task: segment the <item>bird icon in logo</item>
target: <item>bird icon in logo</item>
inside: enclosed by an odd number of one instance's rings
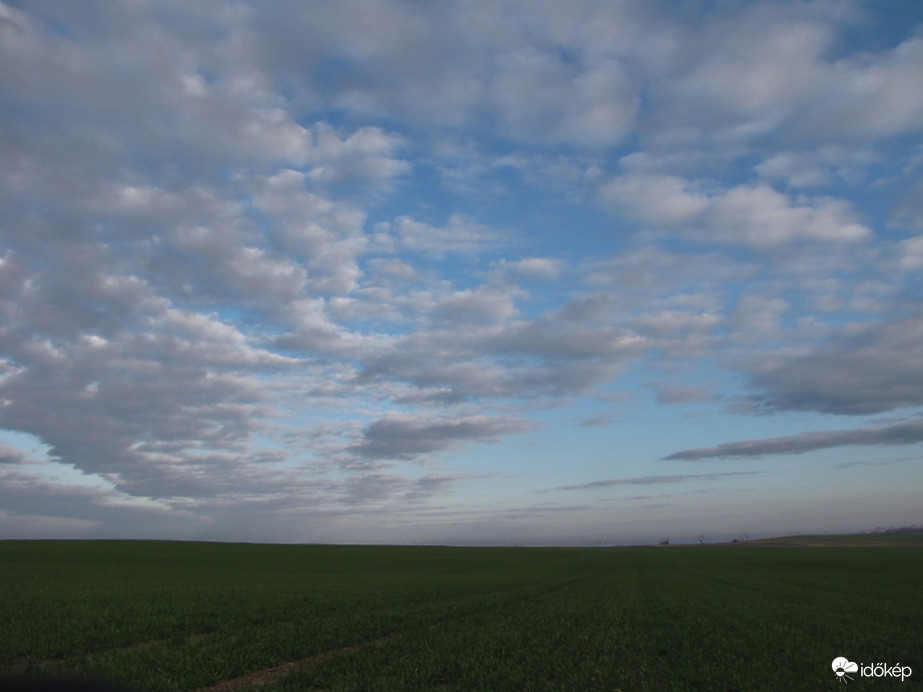
[[[846,674],[858,672],[858,666],[855,662],[851,662],[844,657],[836,657],[832,663],[832,668],[839,681],[844,682],[844,683],[853,678]]]

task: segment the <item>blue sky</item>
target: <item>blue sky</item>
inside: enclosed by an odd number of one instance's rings
[[[919,523],[923,426],[923,9],[918,2],[486,2],[191,3],[186,2],[0,2],[0,537],[125,537],[307,542],[616,543],[856,530]]]

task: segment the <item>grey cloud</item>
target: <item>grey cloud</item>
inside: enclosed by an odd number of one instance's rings
[[[359,476],[354,476],[346,481],[344,489],[345,494],[343,500],[348,504],[374,502],[391,499],[399,490],[405,489],[407,484],[405,479],[394,475],[382,473],[375,473]]]
[[[13,322],[0,338],[15,363],[0,381],[0,427],[32,433],[50,447],[49,454],[90,473],[111,474],[120,488],[134,487],[145,496],[184,494],[176,489],[177,476],[187,473],[189,484],[201,486],[197,492],[215,492],[218,482],[208,489],[196,479],[205,462],[202,454],[226,449],[240,453],[266,413],[265,390],[256,378],[238,372],[247,369],[270,370],[297,362],[251,346],[247,338],[233,327],[207,315],[160,307],[140,314],[130,330],[99,333],[74,331],[53,339],[29,337],[37,328],[26,315],[20,323]]]
[[[341,501],[346,504],[361,504],[392,500],[413,503],[409,506],[404,506],[402,511],[415,513],[416,509],[415,505],[435,496],[449,492],[452,486],[462,480],[487,477],[482,474],[437,474],[431,473],[414,479],[399,475],[380,473],[370,473],[349,478],[343,485]]]
[[[183,522],[195,521],[194,516],[188,513],[174,510],[163,504],[157,504],[105,487],[55,482],[29,473],[27,467],[13,470],[7,469],[0,471],[0,505],[8,516],[44,517],[58,528],[68,529],[97,528],[105,531],[107,524],[117,529],[124,521],[135,527],[144,526],[145,520],[155,519],[162,531],[164,524],[178,526]],[[43,522],[39,519],[36,523],[40,531]]]
[[[513,316],[516,311],[513,298],[509,290],[500,290],[483,286],[476,289],[467,289],[455,292],[441,300],[433,309],[434,315],[448,322],[455,323],[489,323],[504,322]]]
[[[871,461],[862,461],[846,462],[837,464],[836,468],[849,468],[857,466],[868,466],[872,467],[879,466],[886,466],[899,463],[904,463],[909,461],[918,462],[921,460],[919,456],[915,457],[908,457],[875,462]]]
[[[627,66],[616,58],[588,64],[565,60],[555,52],[525,49],[502,52],[495,61],[496,69],[490,80],[493,104],[511,138],[567,143],[592,148],[614,144],[622,139],[634,124],[640,105],[636,82]]]
[[[612,414],[598,414],[590,418],[582,421],[578,424],[582,427],[607,427],[613,424],[616,418],[616,416]]]
[[[695,387],[661,384],[655,385],[657,399],[658,403],[665,404],[679,404],[709,401],[716,399],[715,393],[699,387]]]
[[[823,449],[846,446],[908,445],[923,442],[923,418],[911,421],[884,426],[842,431],[815,431],[792,436],[724,443],[714,447],[679,451],[664,458],[668,460],[695,460],[719,458],[744,458],[791,454],[800,454]]]
[[[630,359],[644,352],[650,346],[644,338],[629,330],[610,327],[578,327],[572,324],[567,328],[551,319],[543,319],[529,322],[522,321],[511,324],[496,333],[487,332],[475,339],[491,352],[502,354],[519,354],[557,360],[580,359]]]
[[[359,381],[365,383],[403,382],[442,398],[497,397],[518,397],[528,395],[570,396],[581,393],[612,376],[651,347],[650,341],[629,329],[616,327],[563,311],[554,311],[530,320],[509,320],[519,310],[512,298],[522,292],[506,287],[481,286],[477,288],[452,294],[434,306],[427,300],[415,309],[426,314],[431,310],[444,319],[427,329],[425,325],[413,334],[398,339],[364,358]]]
[[[698,292],[728,283],[752,278],[756,271],[756,266],[745,262],[729,262],[726,256],[712,250],[696,254],[692,253],[671,251],[652,244],[630,248],[623,252],[607,257],[590,259],[583,268],[590,285],[607,291],[586,296],[576,304],[564,308],[572,311],[579,307],[578,315],[591,309],[598,310],[615,301],[621,301],[675,296],[680,293]]]
[[[835,63],[829,71],[827,88],[815,97],[807,108],[804,126],[815,132],[832,127],[833,131],[849,134],[861,134],[881,137],[920,131],[923,126],[923,81],[920,68],[923,64],[923,39],[915,35],[892,49],[873,56],[851,56]]]
[[[0,77],[6,88],[34,117],[29,120],[37,126],[46,125],[49,111],[42,109],[46,93],[68,103],[68,116],[56,124],[67,137],[35,147],[35,151],[93,150],[95,157],[87,156],[81,167],[113,162],[121,152],[142,147],[151,167],[166,173],[171,163],[189,147],[197,153],[188,159],[188,174],[205,173],[211,166],[238,161],[264,162],[281,158],[302,158],[307,144],[303,130],[274,105],[265,81],[248,64],[240,29],[234,22],[243,13],[203,11],[179,5],[173,7],[185,20],[167,27],[155,7],[142,4],[88,12],[83,16],[63,8],[48,13],[49,23],[63,22],[80,40],[65,40],[30,13],[15,12],[17,27],[3,43],[3,70]],[[226,41],[215,40],[214,28],[224,29]],[[78,159],[71,156],[56,156],[71,165]],[[118,69],[114,69],[109,55],[119,55]],[[201,72],[214,78],[205,81]],[[201,27],[200,35],[190,27]]]
[[[666,310],[659,312],[651,312],[634,320],[633,325],[639,332],[648,334],[655,337],[681,340],[689,344],[706,341],[710,334],[722,326],[724,319],[720,314],[704,311],[674,310]]]
[[[394,179],[410,170],[410,163],[397,157],[405,143],[401,137],[377,127],[362,127],[346,135],[340,135],[327,122],[320,121],[313,126],[313,148],[306,160],[313,166],[309,174],[311,181],[326,187],[333,187],[338,190],[345,190],[347,185],[351,189],[385,191]]]
[[[0,443],[0,464],[20,464],[27,463],[29,460],[29,456],[18,450],[8,446],[6,444]]]
[[[677,126],[717,135],[730,140],[740,140],[774,131],[796,138],[809,136],[825,138],[864,136],[883,137],[919,131],[923,109],[920,84],[921,40],[913,35],[891,49],[853,54],[833,50],[839,32],[866,21],[854,5],[756,3],[751,5],[724,8],[706,15],[704,29],[696,41],[695,32],[680,34],[686,64],[661,82],[656,98],[664,100],[663,118]]]
[[[650,86],[644,97],[661,129],[675,121],[707,130],[764,132],[767,127],[808,127],[836,132],[904,133],[919,127],[921,103],[918,94],[919,39],[910,39],[891,51],[834,60],[826,58],[837,29],[859,19],[829,6],[762,3],[707,13],[704,26],[690,26],[680,10],[658,14],[640,3],[575,3],[565,12],[551,4],[425,8],[402,2],[342,3],[330,6],[286,4],[276,13],[259,12],[246,5],[219,11],[174,4],[172,11],[185,18],[163,31],[164,17],[145,5],[123,7],[98,14],[96,24],[63,9],[69,20],[110,53],[128,56],[131,74],[147,74],[140,85],[108,72],[95,89],[87,89],[86,74],[70,75],[64,65],[88,63],[86,55],[68,56],[66,45],[23,13],[13,12],[29,37],[15,41],[8,79],[25,91],[17,75],[39,71],[46,76],[40,87],[72,95],[108,93],[107,110],[117,112],[111,101],[125,92],[148,124],[152,140],[165,130],[171,107],[184,106],[183,132],[217,156],[230,151],[256,158],[308,160],[316,147],[309,132],[279,108],[272,91],[284,87],[301,109],[337,108],[363,118],[384,116],[428,126],[477,124],[515,140],[561,143],[598,152],[622,140],[639,117],[643,78]],[[228,64],[242,80],[225,75]],[[176,143],[163,142],[169,152],[176,153]]]
[[[682,483],[689,481],[706,480],[713,480],[733,476],[750,476],[757,475],[761,472],[740,471],[736,472],[701,474],[679,474],[659,476],[648,476],[620,479],[612,479],[596,481],[584,484],[557,487],[553,490],[587,490],[626,485],[652,485]]]
[[[330,321],[322,295],[350,293],[361,275],[356,258],[364,249],[364,215],[353,200],[333,202],[326,192],[358,184],[373,198],[408,169],[400,157],[403,139],[374,126],[337,130],[322,121],[301,126],[250,61],[240,22],[249,12],[175,8],[176,26],[156,6],[140,4],[73,13],[67,8],[17,10],[0,4],[5,21],[0,49],[0,83],[13,106],[3,106],[0,144],[10,163],[0,175],[0,204],[4,209],[0,271],[0,347],[5,358],[0,390],[0,426],[37,435],[57,458],[89,473],[107,474],[121,491],[154,497],[214,497],[246,486],[275,493],[286,487],[270,474],[254,472],[249,464],[269,460],[248,446],[271,412],[270,389],[259,377],[300,363],[263,347],[285,342],[284,333],[302,349],[341,354],[361,341]],[[68,41],[48,27],[59,21],[71,32]]]
[[[791,307],[784,299],[755,292],[748,292],[738,297],[733,310],[732,320],[741,338],[765,342],[771,339],[779,337],[782,331],[782,319]]]
[[[440,418],[402,414],[393,414],[372,422],[362,432],[362,441],[345,449],[348,453],[366,458],[411,460],[420,456],[445,450],[467,442],[492,442],[503,436],[527,432],[536,428],[534,424],[524,420],[503,416],[492,417],[481,415],[452,418]]]
[[[904,197],[892,210],[889,219],[893,223],[899,224],[923,233],[923,180],[913,185]],[[921,253],[918,240],[916,249],[906,266],[917,267],[923,265],[920,259]]]
[[[812,410],[827,413],[857,415],[885,412],[901,408],[923,405],[923,353],[920,348],[923,338],[923,320],[918,312],[905,318],[894,319],[867,326],[857,333],[846,333],[829,341],[811,353],[790,359],[768,358],[751,362],[748,368],[753,386],[763,392],[755,398],[763,406],[772,410]]]
[[[798,188],[807,188],[824,186],[832,181],[833,177],[830,172],[817,161],[815,157],[806,153],[785,152],[774,155],[754,168],[762,177],[776,181],[780,181],[791,187]]]
[[[532,395],[570,396],[581,393],[612,376],[647,348],[646,341],[626,331],[602,328],[556,332],[543,326],[533,327],[520,325],[480,334],[463,331],[424,333],[399,342],[394,347],[366,359],[360,380],[364,382],[403,381],[430,392],[439,392],[439,397],[517,397]]]
[[[563,143],[594,150],[620,141],[632,126],[641,102],[634,66],[621,55],[629,44],[647,58],[648,48],[634,38],[645,31],[642,14],[617,6],[585,7],[580,19],[546,5],[511,6],[506,13],[491,5],[429,7],[425,10],[408,3],[364,3],[358,8],[347,2],[324,8],[296,9],[284,24],[262,12],[253,22],[255,51],[269,60],[267,71],[302,86],[306,100],[322,99],[363,118],[385,114],[425,126],[465,123],[503,132],[518,141]],[[322,77],[307,84],[301,74],[292,74],[291,64],[312,65]],[[331,57],[351,67],[342,74],[325,75],[324,57]],[[516,20],[519,12],[528,12],[529,28]],[[559,50],[535,49],[537,45],[560,46]],[[601,22],[616,28],[600,31]]]

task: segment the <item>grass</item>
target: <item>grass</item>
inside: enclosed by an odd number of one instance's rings
[[[228,682],[270,690],[507,690],[687,690],[821,689],[837,684],[829,664],[834,658],[907,665],[923,680],[923,545],[919,538],[894,546],[831,545],[822,549],[802,544],[612,548],[487,548],[310,546],[118,541],[1,541],[0,555],[0,672],[33,675],[83,674],[128,683],[143,691],[232,689]],[[862,679],[863,688],[894,686],[899,681]]]

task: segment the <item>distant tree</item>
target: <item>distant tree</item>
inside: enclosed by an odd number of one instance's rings
[[[658,543],[658,545],[669,545],[669,538],[667,537]]]

